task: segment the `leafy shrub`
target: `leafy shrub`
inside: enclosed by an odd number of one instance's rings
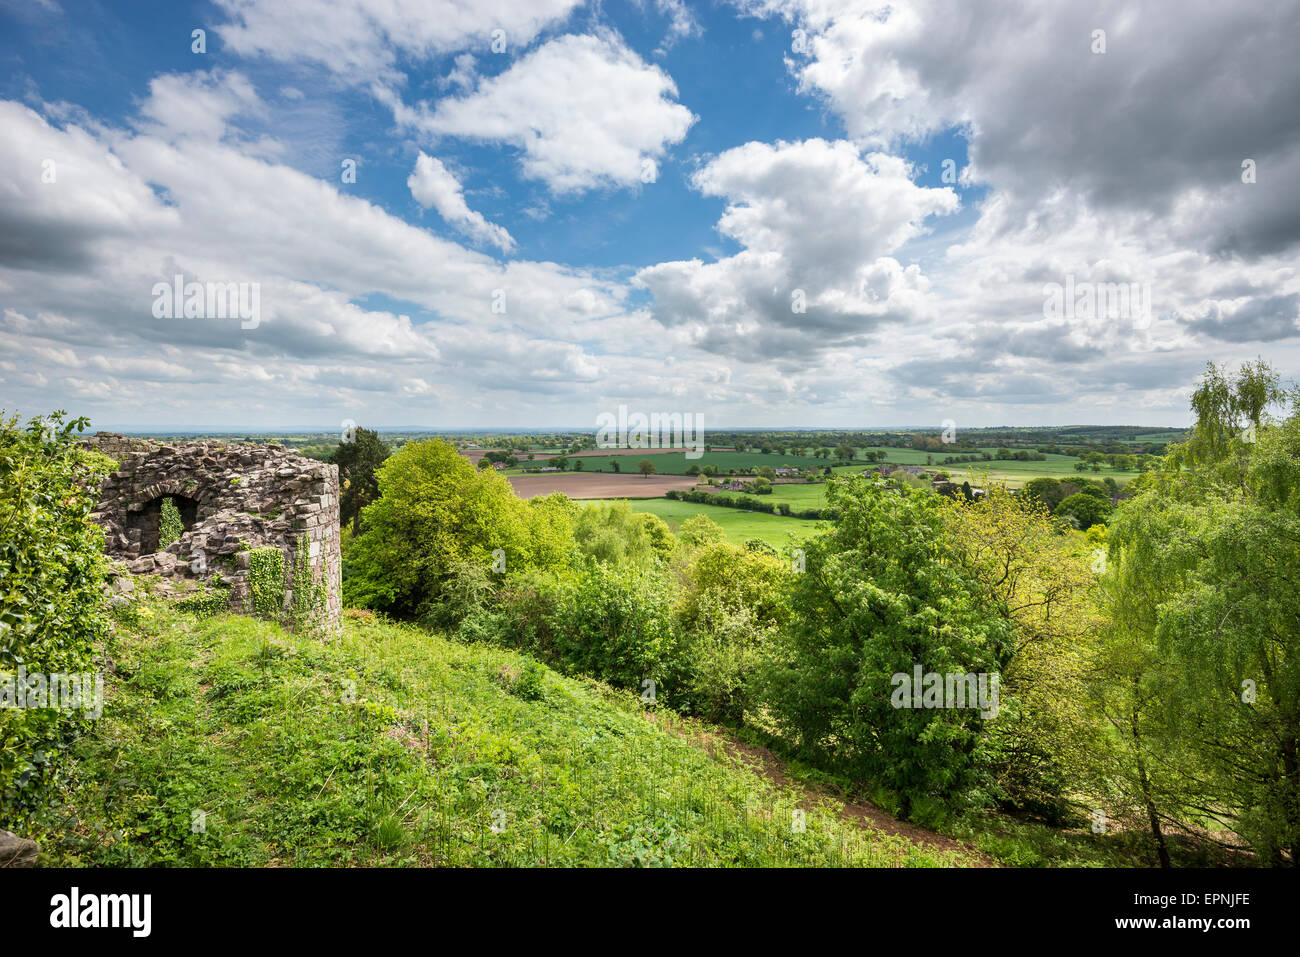
[[[681,673],[677,631],[672,609],[672,594],[668,582],[658,574],[648,570],[593,563],[583,569],[575,583],[562,590],[553,640],[559,659],[578,671],[623,687],[638,688],[647,678],[672,695]]]
[[[1101,494],[1086,490],[1071,495],[1061,501],[1053,511],[1056,516],[1070,520],[1078,529],[1086,529],[1092,526],[1107,523],[1113,509],[1110,501]]]
[[[175,607],[179,610],[191,614],[200,619],[204,619],[221,613],[229,608],[230,601],[229,588],[215,587],[186,597],[175,602]]]
[[[95,647],[107,636],[108,622],[104,583],[107,570],[102,529],[89,519],[96,502],[95,488],[114,463],[77,445],[74,434],[84,430],[87,419],[65,421],[64,413],[57,412],[47,418],[33,418],[22,428],[16,416],[0,420],[0,681],[13,688],[19,666],[29,675],[78,674],[93,672]],[[50,707],[12,708],[0,708],[0,824],[34,810],[58,772],[57,756],[86,719],[83,715]]]
[[[666,524],[656,516],[633,512],[627,501],[593,503],[580,509],[574,521],[573,530],[574,539],[581,554],[595,561],[613,564],[625,564],[645,567],[671,552],[675,542]]]
[[[725,533],[720,525],[712,519],[704,515],[697,515],[683,521],[680,526],[678,534],[681,542],[689,547],[695,547],[725,540]]]

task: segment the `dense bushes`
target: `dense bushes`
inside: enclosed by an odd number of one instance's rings
[[[894,675],[912,676],[917,665],[923,673],[997,675],[1011,655],[1014,628],[974,579],[949,558],[944,535],[945,499],[903,487],[881,486],[857,477],[830,482],[827,499],[841,513],[837,526],[807,543],[807,572],[795,576],[792,591],[792,627],[784,630],[766,681],[771,718],[808,759],[824,762],[888,790],[903,813],[930,821],[949,807],[984,803],[990,782],[984,753],[990,721],[975,708],[896,706]]]
[[[476,574],[464,569],[458,579],[462,595],[471,595],[472,606],[461,618],[455,632],[462,640],[490,640],[533,653],[563,670],[593,676],[620,687],[641,690],[647,680],[654,683],[656,700],[662,687],[679,688],[682,671],[679,632],[672,610],[671,591],[662,570],[587,560],[572,573],[558,574],[531,569],[510,575],[496,590],[473,593],[462,584]]]
[[[15,679],[20,668],[29,676],[75,675],[93,672],[95,647],[106,635],[105,561],[102,530],[90,520],[98,480],[114,463],[75,444],[75,433],[85,428],[85,419],[66,422],[61,412],[44,419],[33,419],[23,428],[15,417],[0,421],[0,680],[9,695],[24,692]],[[0,823],[31,810],[57,771],[56,755],[88,712],[60,711],[47,698],[33,707],[0,707]]]

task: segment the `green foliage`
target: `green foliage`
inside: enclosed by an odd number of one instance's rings
[[[346,603],[412,617],[431,614],[440,602],[454,568],[465,562],[491,567],[495,548],[503,550],[508,570],[558,565],[568,561],[572,552],[571,512],[562,496],[553,496],[535,505],[519,500],[505,478],[492,469],[479,472],[448,443],[438,440],[408,444],[388,459],[376,474],[381,497],[362,512],[363,534],[354,540],[349,551],[349,575],[343,584]]]
[[[1055,515],[1069,521],[1078,529],[1085,530],[1095,525],[1103,525],[1107,523],[1113,509],[1109,500],[1097,494],[1091,494],[1085,491],[1072,494],[1061,501],[1054,510]]]
[[[649,568],[657,558],[663,558],[670,554],[676,543],[666,523],[652,515],[633,512],[628,503],[620,501],[594,503],[582,507],[577,513],[573,526],[573,536],[579,552],[592,560],[612,564],[624,564]]]
[[[249,557],[249,574],[248,581],[252,614],[265,620],[279,622],[283,619],[285,602],[285,562],[283,550],[274,546],[267,546],[251,550]]]
[[[15,416],[0,419],[0,683],[12,682],[20,666],[30,675],[80,674],[94,671],[94,653],[108,632],[104,586],[107,569],[102,531],[89,517],[96,503],[95,489],[112,462],[77,445],[75,434],[85,429],[86,419],[65,420],[65,413],[57,412],[46,418],[33,418],[23,427]],[[12,824],[38,806],[59,774],[60,755],[77,732],[85,729],[85,715],[49,707],[0,708],[0,825]]]
[[[672,591],[666,579],[653,571],[594,562],[585,567],[572,584],[565,587],[558,608],[555,647],[560,660],[573,669],[624,688],[639,689],[647,678],[670,697],[680,685],[679,638],[672,610]]]
[[[777,628],[790,619],[786,595],[789,573],[787,566],[771,553],[716,542],[700,547],[682,573],[683,585],[677,616],[683,633],[687,695],[675,705],[731,725],[741,725],[746,713],[761,704],[755,682]]]
[[[1092,543],[1085,536],[1065,535],[1036,497],[1017,496],[995,485],[979,502],[957,501],[946,513],[946,540],[959,567],[973,578],[1015,627],[1015,652],[1003,666],[998,719],[991,724],[990,760],[1001,804],[1061,825],[1072,816],[1071,799],[1079,787],[1098,784],[1097,757],[1105,731],[1086,709],[1086,683],[1101,623],[1094,599],[1096,577],[1090,568]],[[1096,527],[1104,539],[1105,526]]]
[[[1222,820],[1247,839],[1265,861],[1275,864],[1300,860],[1300,633],[1295,620],[1300,591],[1300,414],[1273,425],[1263,413],[1278,388],[1266,365],[1245,366],[1234,385],[1212,367],[1192,401],[1199,418],[1191,442],[1170,452],[1170,469],[1150,476],[1110,528],[1107,604],[1113,620],[1106,648],[1104,680],[1098,687],[1099,707],[1121,732],[1115,778],[1128,800],[1146,810],[1155,843],[1165,852],[1160,820]],[[1245,423],[1255,426],[1255,435],[1241,436]]]
[[[158,549],[163,550],[180,538],[184,532],[183,522],[179,511],[171,497],[167,497],[162,500],[160,508],[159,533]]]
[[[379,491],[376,472],[390,454],[388,446],[381,441],[377,432],[366,428],[358,427],[332,451],[326,460],[338,465],[340,484],[340,523],[345,526],[352,524],[354,533],[358,531],[360,512],[378,497]]]
[[[945,543],[943,510],[949,507],[941,497],[899,486],[882,486],[855,477],[835,479],[828,488],[828,501],[841,512],[835,528],[806,542],[806,573],[795,575],[791,620],[771,658],[766,697],[779,731],[805,756],[893,791],[904,815],[931,815],[988,802],[990,780],[985,746],[989,727],[976,709],[894,707],[892,675],[911,674],[916,664],[926,673],[998,674],[1010,656],[1014,628],[970,574],[959,567]]]
[[[291,577],[285,581],[285,587],[289,592],[289,612],[291,624],[295,632],[319,633],[324,627],[327,605],[328,590],[323,571],[319,577],[314,574],[308,538],[305,534],[298,537]]]
[[[678,534],[679,538],[683,544],[689,547],[696,547],[718,542],[725,541],[725,533],[720,525],[707,516],[703,515],[698,515],[682,521]]]
[[[198,619],[205,619],[224,612],[228,610],[230,605],[229,589],[221,587],[211,587],[176,601],[175,605],[177,609],[193,616]]]

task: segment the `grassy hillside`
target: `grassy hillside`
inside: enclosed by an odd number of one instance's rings
[[[116,628],[103,717],[71,750],[69,775],[54,806],[35,824],[45,865],[578,865],[789,865],[920,866],[969,863],[960,853],[927,847],[841,819],[836,804],[814,804],[804,791],[774,785],[731,757],[695,743],[687,725],[668,715],[649,721],[639,700],[593,682],[562,677],[524,656],[492,647],[460,645],[410,627],[352,618],[331,642],[290,635],[257,620],[226,615],[204,621],[152,605],[142,605]],[[796,809],[806,813],[806,832],[792,828]]]

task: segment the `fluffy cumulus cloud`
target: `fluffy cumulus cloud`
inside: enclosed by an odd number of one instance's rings
[[[217,28],[221,40],[235,52],[246,57],[268,57],[276,60],[317,64],[347,80],[361,83],[380,77],[399,79],[398,64],[402,57],[423,58],[472,48],[488,51],[495,39],[498,49],[523,48],[547,27],[563,22],[582,0],[530,0],[525,5],[511,0],[386,0],[380,4],[366,0],[216,0],[228,19]]]
[[[894,388],[923,408],[953,408],[969,401],[1075,406],[1115,415],[1139,392],[1146,402],[1176,410],[1184,399],[1168,390],[1193,378],[1207,355],[1231,361],[1266,352],[1284,369],[1297,354],[1295,247],[1300,240],[1300,125],[1282,120],[1300,93],[1300,63],[1289,48],[1300,19],[1300,4],[1190,5],[971,2],[957,6],[924,0],[874,5],[840,0],[736,0],[742,12],[781,22],[793,39],[784,63],[800,91],[821,101],[861,149],[899,153],[956,130],[967,139],[969,158],[962,184],[983,187],[974,225],[937,243],[914,239],[897,254],[923,260],[938,312],[907,358],[887,365]],[[1065,284],[1078,289],[1121,283],[1140,286],[1150,301],[1149,316],[1078,314],[1052,318],[1044,300]]]
[[[604,278],[550,263],[499,262],[414,226],[332,185],[247,150],[214,126],[198,130],[169,111],[165,98],[141,104],[139,129],[61,125],[20,104],[0,101],[2,224],[0,282],[5,308],[0,326],[0,354],[25,358],[23,374],[5,369],[6,398],[27,408],[74,404],[88,411],[145,409],[174,421],[247,421],[251,409],[314,409],[313,417],[375,401],[401,408],[404,396],[420,395],[431,409],[478,382],[475,359],[501,360],[501,341],[515,341],[515,362],[526,356],[586,379],[596,367],[576,341],[558,348],[548,338],[597,338],[602,318],[621,314],[624,291]],[[255,285],[259,310],[255,325],[218,317],[183,319],[155,315],[158,283],[172,284],[177,275],[185,282]],[[376,295],[404,305],[411,314],[365,304]],[[227,84],[219,76],[195,89],[221,91]],[[53,173],[42,182],[43,161]]]
[[[483,80],[473,93],[441,100],[433,107],[408,108],[395,103],[398,119],[429,134],[446,135],[510,144],[521,151],[521,166],[525,176],[543,181],[554,193],[577,193],[600,186],[635,186],[652,178],[668,146],[681,142],[695,119],[690,110],[676,101],[676,84],[663,69],[646,63],[614,34],[572,35],[554,39],[527,54],[498,76]]]
[[[635,281],[654,294],[656,318],[667,326],[686,326],[699,346],[752,360],[813,361],[821,351],[848,343],[869,341],[882,325],[912,321],[925,314],[927,281],[916,265],[904,267],[890,255],[906,241],[922,233],[927,217],[952,213],[960,204],[951,188],[918,188],[903,160],[883,154],[862,155],[850,142],[815,139],[796,143],[749,143],[721,154],[695,172],[692,183],[701,193],[728,201],[717,229],[743,247],[739,253],[710,263],[694,260],[662,263],[639,271]]]
[[[418,157],[415,168],[407,182],[413,198],[425,208],[435,208],[446,222],[477,241],[496,246],[504,252],[510,252],[516,244],[506,229],[489,222],[479,213],[470,209],[464,198],[462,185],[440,160],[421,152]]]
[[[1063,186],[1100,209],[1141,210],[1170,219],[1179,242],[1217,251],[1276,252],[1300,239],[1300,126],[1280,120],[1293,113],[1300,90],[1300,59],[1293,54],[1300,7],[1289,2],[1228,5],[1205,1],[1171,5],[1110,0],[1085,5],[1061,0],[1012,5],[995,0],[953,4],[935,0],[907,0],[876,5],[848,0],[738,0],[750,13],[783,17],[806,37],[786,61],[804,91],[824,98],[857,141],[883,148],[956,126],[970,131],[973,174],[1019,200],[1026,217],[1040,198]],[[1244,161],[1254,160],[1257,189],[1243,188]]]
[[[317,424],[345,418],[389,424],[583,424],[617,401],[706,411],[716,424],[992,424],[1041,421],[1186,421],[1186,393],[1207,358],[1233,362],[1262,355],[1291,375],[1300,359],[1300,246],[1299,1],[1183,4],[898,0],[737,0],[714,7],[644,0],[616,28],[609,9],[572,0],[387,0],[219,0],[203,70],[139,70],[116,95],[44,102],[57,83],[29,82],[25,101],[0,104],[0,404],[33,411],[66,406],[117,424]],[[157,317],[155,288],[183,282],[248,284],[258,289],[259,322]],[[933,168],[949,152],[964,171],[959,183],[941,184]],[[361,156],[362,179],[340,183],[339,156]],[[1117,313],[1095,305],[1118,288],[1134,294]],[[762,37],[798,32],[782,55]],[[122,103],[119,113],[91,114],[88,104]]]

